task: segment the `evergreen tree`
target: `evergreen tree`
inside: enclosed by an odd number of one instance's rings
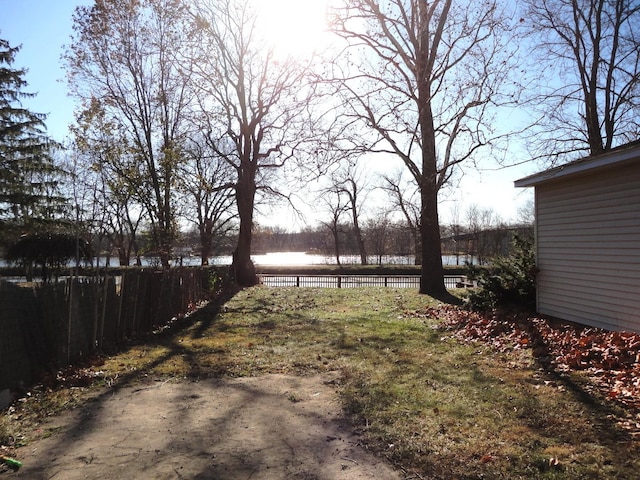
[[[9,242],[18,234],[42,231],[43,225],[52,222],[63,209],[63,200],[58,193],[57,187],[61,172],[55,166],[50,154],[53,143],[45,133],[45,115],[32,112],[22,106],[20,100],[35,96],[22,90],[28,83],[24,80],[25,70],[12,68],[15,56],[21,47],[11,47],[8,41],[0,39],[0,241]]]

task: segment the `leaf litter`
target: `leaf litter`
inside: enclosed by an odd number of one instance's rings
[[[532,349],[534,358],[546,368],[563,375],[581,373],[588,380],[585,388],[605,401],[621,406],[625,411],[624,418],[615,419],[621,427],[635,437],[640,437],[640,334],[631,332],[615,332],[547,318],[529,312],[496,310],[482,314],[465,310],[451,305],[431,306],[420,312],[413,312],[408,316],[428,316],[441,319],[440,328],[460,341],[467,343],[481,343],[501,352],[523,349]]]

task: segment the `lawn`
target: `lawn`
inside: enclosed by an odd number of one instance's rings
[[[106,358],[103,364],[82,371],[84,376],[96,377],[99,383],[113,385],[136,380],[142,376],[204,378],[214,376],[253,376],[268,373],[307,375],[329,370],[340,372],[338,388],[344,408],[368,449],[386,457],[413,478],[472,479],[524,478],[557,479],[636,478],[640,465],[639,441],[615,420],[630,412],[580,385],[580,377],[560,375],[534,357],[535,350],[517,341],[494,349],[489,342],[467,342],[444,327],[434,300],[405,289],[306,289],[257,287],[241,291],[219,309],[206,308],[190,317],[183,326],[163,333],[144,344],[134,345],[122,353]],[[11,418],[29,419],[28,404],[48,402],[40,411],[83,401],[81,392],[69,388],[40,393],[13,412]],[[17,430],[4,419],[5,430]]]

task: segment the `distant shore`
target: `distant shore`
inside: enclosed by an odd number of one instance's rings
[[[300,266],[290,265],[283,266],[267,265],[256,265],[256,270],[258,274],[262,273],[267,274],[286,274],[315,275],[347,274],[354,275],[420,275],[421,271],[421,265],[345,265],[341,266],[335,265],[315,265],[311,266],[305,265]],[[466,272],[466,266],[444,266],[445,275],[464,275]]]

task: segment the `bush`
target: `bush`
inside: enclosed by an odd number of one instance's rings
[[[499,257],[493,260],[490,266],[484,268],[468,266],[467,277],[478,281],[478,290],[471,293],[468,299],[468,307],[475,311],[487,311],[500,306],[513,305],[523,308],[534,309],[536,298],[536,278],[538,271],[535,262],[535,253],[532,240],[514,235],[511,254],[506,257]]]

